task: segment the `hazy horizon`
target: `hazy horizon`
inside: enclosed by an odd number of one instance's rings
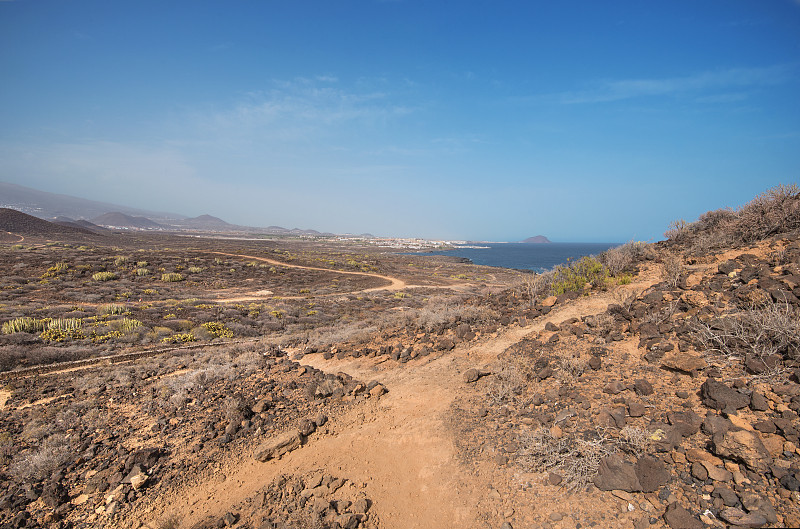
[[[599,242],[661,239],[671,220],[693,220],[706,210],[739,206],[776,184],[796,182],[800,163],[800,14],[799,0],[618,1],[417,3],[409,0],[380,0],[337,3],[314,1],[233,4],[204,1],[113,3],[99,1],[12,0],[0,2],[0,180],[44,190],[143,209],[195,216],[208,213],[235,224],[452,240],[518,241],[541,233],[558,242]]]

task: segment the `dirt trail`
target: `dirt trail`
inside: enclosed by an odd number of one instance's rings
[[[374,502],[374,511],[384,528],[411,528],[430,529],[475,527],[479,516],[479,506],[492,485],[459,465],[451,433],[444,423],[450,407],[464,389],[463,372],[472,367],[491,368],[500,353],[529,334],[542,330],[547,322],[557,323],[569,318],[601,313],[629,293],[642,291],[658,281],[658,267],[650,267],[633,283],[555,307],[548,315],[538,318],[526,327],[512,327],[480,342],[460,346],[444,356],[411,361],[404,365],[367,358],[324,359],[320,354],[306,355],[300,362],[328,372],[344,372],[360,380],[380,380],[390,391],[377,401],[372,399],[330,422],[330,433],[312,436],[308,444],[276,461],[261,463],[249,458],[228,466],[224,480],[187,488],[174,499],[173,505],[190,505],[191,512],[181,514],[190,525],[207,514],[223,515],[232,504],[253,494],[279,474],[300,473],[320,468],[365,485],[365,492]]]
[[[20,243],[24,241],[25,241],[25,237],[21,235],[11,232],[5,232],[9,235],[13,235],[12,236],[18,237],[18,241],[16,241],[16,243]]]
[[[214,254],[255,260],[268,263],[277,266],[283,267],[336,273],[346,275],[353,275],[378,278],[389,282],[389,284],[381,287],[374,287],[357,291],[358,293],[362,293],[383,290],[387,290],[391,291],[400,290],[407,287],[406,282],[401,279],[374,273],[338,270],[319,267],[314,267],[287,263],[263,257],[240,254],[235,254],[219,252],[209,252]],[[237,300],[243,301],[246,299],[238,299]]]

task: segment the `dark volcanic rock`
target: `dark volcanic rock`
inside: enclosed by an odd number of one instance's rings
[[[650,395],[654,392],[652,384],[648,381],[644,379],[637,379],[634,383],[634,390],[638,396],[643,396]]]
[[[601,461],[597,476],[593,480],[594,484],[601,490],[609,491],[612,490],[621,490],[629,492],[638,492],[642,490],[635,467],[617,455],[612,455],[605,458]]]
[[[636,476],[638,479],[642,492],[655,492],[669,481],[669,474],[663,462],[657,459],[650,457],[643,457],[638,460],[634,466]]]
[[[694,411],[688,410],[679,412],[673,411],[668,413],[667,417],[670,424],[677,428],[680,433],[683,437],[688,437],[698,432],[702,423],[702,419]]]
[[[722,411],[726,413],[732,413],[739,409],[749,406],[750,402],[750,397],[711,378],[705,381],[701,387],[701,396],[703,400],[703,404],[711,408]]]
[[[664,514],[664,520],[671,529],[704,529],[704,524],[697,518],[676,502],[668,506]]]

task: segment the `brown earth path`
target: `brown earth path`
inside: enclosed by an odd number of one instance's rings
[[[293,264],[262,257],[240,254],[235,254],[219,252],[209,252],[215,254],[261,261],[277,266],[307,270],[330,272],[347,275],[363,276],[377,278],[388,281],[388,285],[367,288],[354,291],[340,292],[319,295],[291,296],[281,296],[281,299],[304,299],[310,297],[334,297],[348,295],[361,294],[380,291],[396,291],[414,288],[440,288],[456,290],[462,290],[465,285],[419,285],[409,284],[399,278],[373,273],[365,272],[347,271]],[[259,290],[247,294],[213,299],[212,301],[220,303],[234,303],[263,300],[272,296],[271,291]]]
[[[650,266],[633,283],[557,306],[548,315],[536,319],[529,326],[508,328],[476,343],[462,345],[442,356],[411,361],[402,365],[369,358],[326,360],[319,354],[305,355],[301,362],[329,372],[344,372],[360,380],[380,380],[389,390],[378,401],[371,399],[329,422],[329,432],[312,436],[307,445],[286,455],[280,460],[261,463],[244,453],[240,460],[223,465],[217,477],[185,488],[166,500],[171,507],[168,514],[178,514],[187,528],[207,515],[221,516],[239,501],[252,495],[280,474],[301,473],[322,468],[333,474],[364,484],[366,495],[374,501],[373,514],[377,516],[383,529],[431,529],[479,527],[480,508],[492,484],[459,464],[451,432],[446,425],[448,411],[465,387],[462,374],[471,367],[490,368],[500,353],[529,334],[543,330],[547,322],[560,322],[569,318],[601,313],[628,293],[639,292],[659,281],[659,266]],[[153,514],[166,512],[153,506]]]

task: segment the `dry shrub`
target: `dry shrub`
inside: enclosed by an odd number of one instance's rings
[[[68,439],[63,434],[53,434],[44,440],[39,448],[21,453],[14,460],[10,469],[13,474],[26,481],[40,481],[52,475],[54,471],[67,462],[72,453]]]
[[[380,330],[371,322],[365,321],[358,321],[347,324],[342,324],[330,327],[319,329],[315,329],[309,337],[309,345],[319,348],[341,343],[360,344],[368,343]]]
[[[740,239],[749,242],[762,239],[774,234],[783,233],[800,228],[800,188],[794,184],[786,186],[781,184],[757,196],[737,212],[738,221],[735,225],[736,233]]]
[[[524,373],[515,362],[510,361],[504,363],[494,374],[494,379],[487,389],[487,395],[488,399],[492,405],[501,405],[510,402],[515,396],[520,394],[523,390],[526,378]]]
[[[671,241],[686,245],[692,254],[700,255],[728,245],[754,242],[777,234],[786,233],[800,228],[800,188],[795,184],[786,185],[780,184],[759,195],[737,210],[725,209],[707,212],[700,216],[696,222],[690,223],[680,220],[673,223],[664,235]]]
[[[483,306],[476,306],[459,304],[457,300],[434,298],[427,306],[415,311],[414,316],[418,328],[429,332],[450,327],[457,323],[482,323],[494,321],[498,318],[498,314],[490,308]]]
[[[630,241],[622,245],[608,250],[599,255],[599,260],[601,261],[612,276],[616,276],[625,271],[630,270],[635,263],[645,258],[652,250],[645,242],[639,241]]]
[[[681,276],[685,270],[683,259],[679,255],[673,254],[668,254],[663,258],[662,267],[662,271],[661,278],[672,288],[676,288]]]
[[[625,426],[620,432],[619,444],[621,448],[636,455],[638,457],[650,451],[654,440],[650,432],[641,428],[632,426]]]
[[[585,486],[596,476],[602,459],[616,451],[615,444],[603,431],[598,430],[593,438],[589,440],[567,435],[559,438],[554,437],[547,428],[542,427],[531,433],[527,431],[520,435],[520,461],[526,466],[533,470],[540,471],[556,471],[563,477],[562,486],[569,490],[576,490]]]
[[[565,356],[560,359],[558,365],[559,369],[558,374],[558,378],[564,382],[572,381],[573,379],[581,376],[587,369],[587,363],[574,356]]]
[[[529,299],[529,303],[532,308],[537,299],[548,296],[551,292],[555,275],[555,271],[551,270],[546,272],[526,275],[523,279],[522,285],[522,289]]]
[[[707,351],[716,352],[728,357],[744,359],[749,356],[764,360],[777,357],[796,362],[800,359],[800,311],[786,303],[775,303],[771,302],[759,307],[737,310],[711,323],[697,323],[694,335]]]

